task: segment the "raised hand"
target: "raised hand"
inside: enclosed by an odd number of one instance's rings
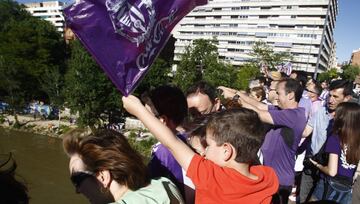
[[[139,114],[141,114],[141,111],[146,111],[146,109],[139,99],[136,96],[130,95],[127,97],[123,96],[122,99],[123,103],[123,107],[131,114],[138,117]]]
[[[237,91],[235,89],[227,88],[229,87],[220,86],[217,88],[223,91],[222,94],[224,97],[224,98],[228,99],[226,98],[233,98]]]

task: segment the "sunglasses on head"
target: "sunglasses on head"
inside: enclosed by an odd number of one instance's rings
[[[305,89],[306,91],[314,94],[319,94],[317,92],[309,90],[310,89]]]
[[[89,178],[94,177],[94,174],[90,172],[80,171],[82,172],[76,172],[72,173],[71,177],[70,178],[74,186],[77,188],[80,186],[83,181]]]

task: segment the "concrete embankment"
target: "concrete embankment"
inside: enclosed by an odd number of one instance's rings
[[[70,122],[60,120],[43,120],[40,118],[35,118],[31,116],[29,116],[17,115],[20,126],[17,129],[21,131],[32,132],[46,135],[56,137],[61,137],[63,133],[64,133],[70,129],[78,127],[76,125],[70,124]],[[7,128],[13,128],[14,123],[15,125],[15,120],[14,116],[10,115],[3,115],[5,119],[4,123],[0,124],[0,126]]]

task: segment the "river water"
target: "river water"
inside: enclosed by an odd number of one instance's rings
[[[29,190],[31,204],[83,204],[88,203],[82,195],[75,193],[75,190],[71,183],[69,178],[68,159],[62,148],[62,139],[54,138],[36,134],[19,132],[0,128],[0,154],[12,152],[13,156],[17,163],[17,168],[16,173],[25,179]]]

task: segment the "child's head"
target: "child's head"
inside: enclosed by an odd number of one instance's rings
[[[201,115],[190,122],[184,126],[184,127],[188,134],[188,143],[194,150],[194,151],[202,156],[204,156],[206,147],[207,147],[206,141],[205,136],[206,138],[206,129],[208,121],[211,115]]]
[[[266,94],[264,88],[259,86],[257,87],[255,87],[251,88],[249,92],[250,92],[249,96],[260,102],[264,100],[266,98]]]
[[[164,121],[169,128],[173,129],[180,125],[183,121],[187,115],[188,108],[187,107],[187,102],[185,97],[183,93],[179,88],[171,86],[165,85],[166,86],[161,86],[151,91],[150,91],[148,95],[142,97],[142,99],[147,105],[151,107],[151,111],[158,117]]]
[[[243,108],[238,109],[234,109],[214,114],[207,124],[206,135],[207,148],[205,154],[206,158],[221,166],[226,166],[229,161],[234,160],[239,163],[243,163],[252,164],[257,158],[257,153],[263,141],[265,134],[263,125],[257,113],[251,110]]]

